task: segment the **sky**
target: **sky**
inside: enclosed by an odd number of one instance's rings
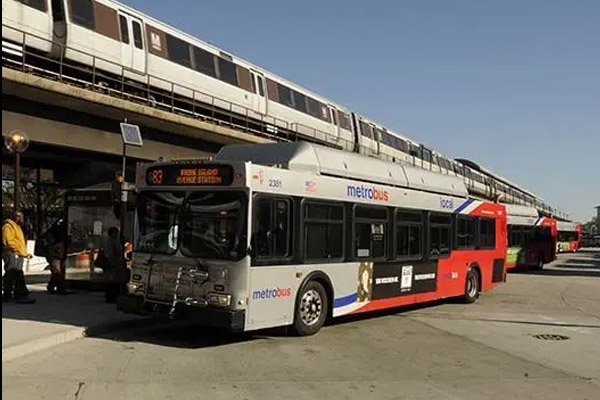
[[[271,0],[229,0],[209,1],[187,0],[121,0],[132,7],[275,73],[451,157],[469,158],[535,193],[579,221],[588,221],[594,213],[593,207],[600,205],[600,1],[596,0],[363,0],[309,0],[293,1]]]

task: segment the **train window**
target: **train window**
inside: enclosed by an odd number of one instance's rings
[[[307,202],[305,205],[304,218],[304,258],[314,260],[323,259],[327,260],[332,259],[338,259],[343,257],[344,241],[344,211],[342,205],[321,203],[311,203]]]
[[[376,130],[378,134],[381,139],[381,142],[386,145],[392,147],[391,135],[390,135],[386,132],[385,132],[378,128],[376,128]]]
[[[407,153],[409,152],[409,147],[406,141],[403,140],[399,138],[396,138],[395,142],[395,148],[404,152]]]
[[[94,30],[95,29],[94,8],[92,0],[70,0],[71,18],[74,23],[86,28]]]
[[[420,146],[411,143],[410,146],[410,154],[416,157],[421,159],[422,157],[422,150]]]
[[[450,243],[451,217],[446,214],[431,213],[429,220],[429,257],[434,259],[450,255]]]
[[[351,130],[351,120],[349,116],[349,115],[342,111],[338,111],[339,125],[342,129]]]
[[[490,218],[480,218],[479,223],[479,248],[484,249],[491,249],[495,248],[495,220]]]
[[[396,213],[396,256],[401,257],[419,257],[422,255],[423,231],[423,214],[420,212],[409,212],[403,211]]]
[[[62,0],[51,0],[53,21],[56,22],[64,22],[65,20],[65,15],[64,4],[63,6],[64,1]],[[41,11],[45,11],[47,10],[43,10]]]
[[[194,59],[194,67],[197,71],[214,78],[216,77],[216,72],[214,58],[213,54],[197,47],[193,47]]]
[[[189,44],[182,40],[175,37],[171,35],[166,35],[167,41],[168,56],[169,60],[176,63],[186,67],[191,67],[191,62]]]
[[[293,90],[294,104],[294,108],[299,111],[304,113],[308,113],[306,101],[306,97],[304,94],[294,91]]]
[[[432,162],[432,154],[431,150],[424,148],[422,150],[422,159],[427,162]]]
[[[236,69],[236,65],[230,61],[219,57],[218,59],[219,71],[219,77],[221,80],[236,86],[238,85]]]
[[[321,107],[321,103],[309,97],[308,98],[308,113],[312,116],[320,119],[322,114]]]
[[[29,6],[43,12],[47,12],[47,6],[46,4],[47,0],[16,0],[19,2],[27,6]]]
[[[456,247],[460,249],[471,249],[475,247],[476,227],[476,220],[474,217],[464,216],[457,216],[456,223]]]
[[[370,125],[364,121],[362,121],[361,119],[360,124],[362,135],[371,139],[374,139],[372,129]]]
[[[126,16],[120,15],[119,18],[120,31],[121,37],[121,41],[126,44],[129,44],[129,32],[127,20]]]
[[[291,89],[281,84],[278,84],[278,86],[279,102],[282,104],[293,108],[293,103],[292,98]]]
[[[258,84],[258,89],[260,96],[264,97],[265,94],[264,89],[264,82],[262,77],[258,75],[256,76]]]
[[[385,256],[385,251],[386,247],[385,236],[387,228],[387,210],[384,208],[380,208],[357,206],[355,210],[354,241],[355,249],[354,256],[360,258],[380,258]]]
[[[237,73],[238,87],[247,91],[252,92],[253,87],[251,83],[252,79],[250,72],[248,69],[238,65],[236,67]]]
[[[132,27],[134,42],[135,47],[139,49],[143,49],[143,45],[142,34],[141,26],[138,22],[134,21],[132,21]]]

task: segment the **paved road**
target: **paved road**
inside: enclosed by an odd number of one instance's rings
[[[256,335],[225,335],[196,328],[173,328],[142,331],[98,338],[86,338],[4,363],[2,370],[2,391],[6,399],[234,399],[295,399],[461,399],[600,399],[600,263],[600,252],[563,255],[542,273],[510,273],[508,283],[469,306],[449,303],[341,322],[326,328],[312,338],[287,337],[280,330]]]

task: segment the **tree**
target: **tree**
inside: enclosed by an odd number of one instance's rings
[[[598,230],[597,217],[593,217],[591,221],[582,224],[582,233],[590,236],[595,235],[599,233]]]

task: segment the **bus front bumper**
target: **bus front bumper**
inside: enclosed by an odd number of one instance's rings
[[[234,310],[195,306],[177,303],[174,315],[177,320],[185,319],[187,321],[201,325],[226,329],[232,331],[243,331],[245,323],[245,310]],[[157,303],[150,301],[145,301],[141,296],[123,295],[118,298],[117,309],[127,313],[142,315],[162,317],[168,317],[171,310],[171,306],[163,303]]]

